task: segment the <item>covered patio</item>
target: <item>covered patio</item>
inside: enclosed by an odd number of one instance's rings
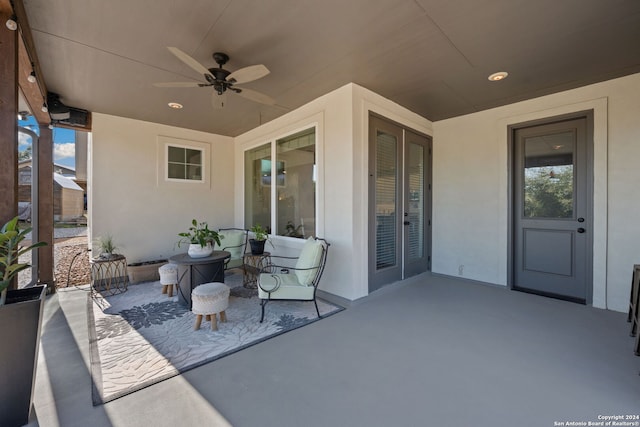
[[[210,425],[221,426],[408,426],[412,425],[497,427],[518,425],[535,427],[560,425],[553,422],[600,422],[603,416],[638,414],[640,360],[632,353],[633,342],[624,314],[426,273],[386,288],[358,301],[342,312],[100,406],[92,407],[85,291],[65,288],[47,302],[34,404],[37,425],[44,427],[71,426]]]
[[[505,0],[464,3],[391,0],[383,2],[306,2],[235,0],[197,2],[190,10],[182,2],[162,1],[151,11],[137,2],[127,14],[117,3],[25,0],[0,0],[2,22],[16,19],[18,32],[2,27],[0,83],[0,224],[17,215],[17,111],[27,107],[39,123],[36,239],[50,244],[38,250],[37,281],[51,285],[45,307],[31,426],[233,425],[238,426],[414,425],[549,426],[608,421],[619,415],[639,424],[640,365],[626,321],[632,268],[638,261],[638,239],[640,131],[640,4],[627,1],[514,2]],[[299,253],[305,225],[332,245],[320,289],[321,296],[346,306],[347,310],[102,405],[92,406],[86,288],[55,289],[53,245],[53,147],[51,124],[82,131],[88,148],[88,238],[112,235],[130,263],[175,256],[177,235],[194,217],[216,228],[248,228],[264,220],[279,254]],[[568,215],[584,238],[586,262],[568,263],[583,268],[581,304],[516,292],[515,230],[518,214],[515,128],[584,118],[589,150],[585,156],[588,203],[587,215]],[[379,214],[374,183],[376,118],[398,127],[401,139],[414,134],[425,140],[419,194],[404,189],[402,179],[393,184],[396,199]],[[222,110],[212,108],[221,93],[199,91],[193,67],[166,48],[176,46],[210,66],[212,51],[230,52],[230,70],[265,63],[272,73],[251,86],[275,99],[273,104],[232,97]],[[417,273],[406,270],[403,201],[422,203],[419,248],[424,261]],[[380,265],[372,248],[390,243],[375,233],[383,214],[395,232],[392,248],[397,275],[372,287],[372,279]],[[51,90],[86,116],[78,123],[56,121],[43,107]],[[199,152],[190,180],[169,175],[170,149]],[[195,88],[185,92],[153,86],[157,82],[183,80]],[[488,75],[509,66],[508,78],[489,82]],[[393,166],[411,163],[401,146]],[[291,223],[292,234],[277,232]],[[299,186],[295,170],[307,180]],[[556,256],[540,258],[553,265]]]

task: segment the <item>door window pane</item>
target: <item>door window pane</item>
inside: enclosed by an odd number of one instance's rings
[[[315,223],[316,201],[315,158],[315,129],[313,128],[276,141],[276,164],[272,166],[272,171],[275,175],[275,179],[277,195],[277,234],[290,237],[301,238],[315,236],[316,230]]]
[[[249,228],[255,225],[261,225],[271,233],[271,196],[272,176],[271,145],[268,143],[245,152],[245,227]]]
[[[396,199],[397,177],[397,141],[395,136],[378,130],[376,149],[376,184],[375,188],[376,220],[376,269],[382,269],[396,265]]]
[[[424,255],[424,196],[424,146],[409,142],[408,147],[409,155],[407,161],[408,189],[409,193],[408,208],[408,219],[409,223],[408,242],[408,256],[409,260],[421,259]]]
[[[574,210],[574,162],[575,132],[564,132],[552,135],[525,138],[524,143],[524,204],[524,217],[531,218],[572,218]]]

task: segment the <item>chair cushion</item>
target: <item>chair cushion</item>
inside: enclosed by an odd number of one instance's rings
[[[311,268],[316,267],[320,264],[323,248],[321,242],[316,240],[312,237],[309,237],[305,243],[295,266],[296,269],[303,269],[301,270],[294,270],[300,284],[304,286],[308,286],[312,285],[317,272],[318,268]]]
[[[228,251],[231,255],[231,260],[242,259],[243,254],[245,249],[244,246],[246,236],[246,232],[239,230],[224,230],[218,234],[225,237],[221,241],[222,250]]]
[[[314,295],[314,288],[311,286],[301,285],[298,280],[298,276],[294,274],[278,274],[262,273],[259,277],[259,282],[258,293],[260,299],[281,299],[304,300],[312,300]],[[280,285],[276,291],[272,292],[269,297],[269,293],[264,291],[263,289],[269,290],[275,288],[279,281]]]

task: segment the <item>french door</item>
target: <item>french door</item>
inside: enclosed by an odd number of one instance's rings
[[[431,183],[431,140],[427,137],[371,114],[369,122],[369,258],[369,293],[385,285],[429,270],[431,257]]]

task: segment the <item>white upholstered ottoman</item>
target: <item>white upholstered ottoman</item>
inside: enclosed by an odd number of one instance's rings
[[[197,315],[196,322],[194,327],[195,331],[199,329],[202,321],[202,317],[206,315],[206,320],[211,320],[211,330],[218,330],[216,313],[220,313],[220,322],[226,322],[226,310],[228,306],[228,301],[230,292],[230,288],[223,283],[217,282],[212,282],[199,285],[192,292],[191,298],[192,304],[192,312]]]
[[[168,293],[169,298],[173,296],[173,287],[176,286],[176,295],[178,290],[178,269],[177,265],[168,263],[170,264],[165,264],[159,267],[160,282],[163,285],[162,290],[162,294]]]

